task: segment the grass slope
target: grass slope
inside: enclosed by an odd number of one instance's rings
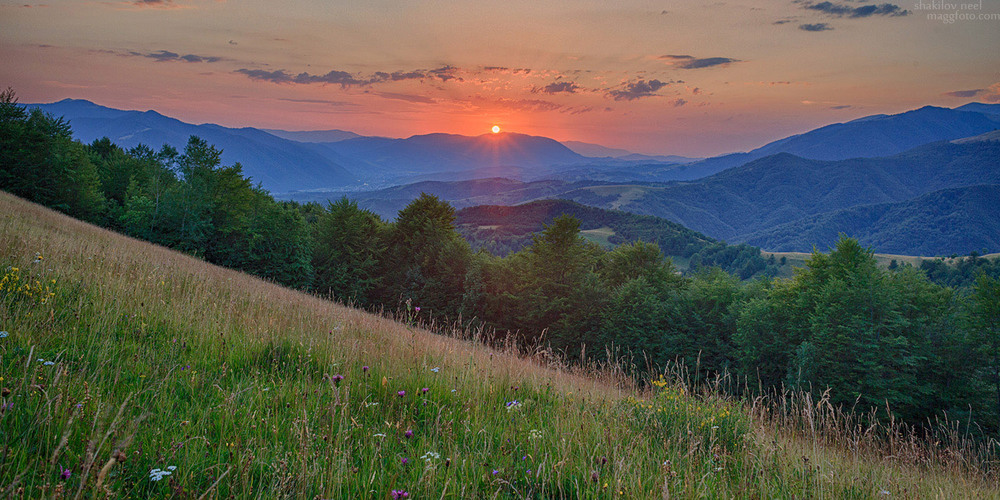
[[[707,397],[696,397],[663,380],[652,391],[636,392],[607,370],[585,376],[539,359],[491,349],[476,342],[431,334],[413,324],[419,317],[394,322],[287,289],[168,250],[113,234],[0,192],[0,331],[0,456],[0,496],[8,498],[126,497],[391,498],[406,490],[408,498],[814,497],[863,498],[881,495],[960,497],[996,496],[995,485],[949,469],[902,465],[896,458],[839,451],[771,429],[748,417],[749,409]]]

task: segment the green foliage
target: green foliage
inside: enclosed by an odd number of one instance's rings
[[[364,306],[370,306],[375,303],[374,292],[382,283],[379,266],[384,252],[385,226],[376,214],[359,208],[356,203],[345,197],[336,202],[331,202],[326,209],[319,213],[313,227],[315,245],[312,262],[315,273],[314,290],[319,293],[332,295],[335,299]]]

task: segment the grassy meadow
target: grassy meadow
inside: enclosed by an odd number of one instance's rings
[[[629,379],[619,367],[567,367],[548,351],[485,345],[474,332],[429,333],[416,309],[393,319],[368,314],[101,229],[0,192],[0,454],[0,497],[9,498],[703,498],[997,498],[996,478],[982,474],[968,457],[950,459],[915,445],[913,454],[845,438],[792,425],[771,411],[687,387],[682,378],[669,374],[645,384]],[[805,419],[823,405],[807,401],[796,412]]]

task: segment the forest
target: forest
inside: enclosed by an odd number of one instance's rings
[[[829,253],[814,252],[806,267],[789,280],[760,276],[747,282],[716,267],[703,266],[695,275],[681,275],[656,244],[631,240],[608,251],[581,238],[578,218],[558,216],[521,249],[502,257],[473,249],[456,230],[456,211],[447,203],[427,194],[409,204],[388,222],[345,198],[327,205],[280,202],[243,175],[240,164],[222,165],[219,149],[193,136],[182,152],[168,146],[155,150],[142,145],[125,151],[106,138],[86,145],[74,140],[66,121],[20,105],[10,89],[0,94],[0,189],[117,232],[189,253],[211,262],[372,311],[401,312],[425,325],[477,327],[501,340],[511,336],[523,345],[551,347],[575,363],[623,356],[636,371],[648,372],[681,362],[699,379],[725,377],[728,390],[741,394],[795,389],[830,394],[831,402],[859,412],[888,408],[893,417],[918,427],[943,419],[964,422],[969,433],[995,436],[1000,427],[1000,265],[974,255],[954,269],[941,261],[884,269],[877,266],[871,250],[844,236]]]

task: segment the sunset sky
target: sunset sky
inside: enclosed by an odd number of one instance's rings
[[[972,101],[1000,102],[1000,1],[987,0],[964,13],[975,18],[948,22],[928,16],[955,12],[930,9],[931,2],[886,3],[842,0],[831,2],[776,0],[745,2],[534,0],[473,1],[199,0],[91,1],[81,0],[0,0],[0,87],[13,86],[22,102],[50,102],[71,96],[122,109],[154,110],[189,122],[295,130],[344,129],[367,135],[400,137],[433,132],[479,135],[497,124],[507,131],[597,143],[639,152],[703,156],[749,149],[784,136],[874,113],[895,113],[929,104],[952,107]]]

